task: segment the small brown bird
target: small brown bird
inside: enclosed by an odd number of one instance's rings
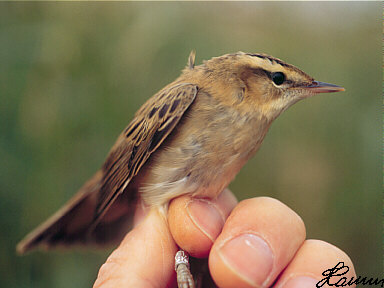
[[[108,244],[118,242],[129,231],[136,205],[140,199],[152,209],[160,209],[166,212],[169,201],[176,197],[187,193],[196,197],[215,198],[226,188],[245,163],[253,156],[260,146],[273,120],[289,107],[298,101],[320,93],[344,91],[342,87],[317,81],[299,69],[276,58],[263,54],[256,54],[240,52],[213,58],[195,67],[195,56],[192,51],[187,64],[180,77],[157,93],[142,106],[126,129],[121,134],[112,148],[103,166],[79,191],[68,203],[49,219],[26,237],[16,248],[21,254],[39,246],[48,248],[61,245],[84,244]],[[183,263],[184,259],[179,257],[176,264]]]

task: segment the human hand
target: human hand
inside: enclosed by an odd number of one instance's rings
[[[169,205],[168,220],[156,210],[150,211],[142,220],[125,238],[120,245],[109,257],[99,272],[94,288],[121,287],[176,287],[174,267],[174,255],[178,249],[177,245],[188,252],[193,257],[209,257],[209,269],[213,279],[219,287],[272,287],[310,287],[314,287],[319,280],[323,279],[322,272],[333,267],[340,261],[351,268],[343,277],[349,279],[356,276],[351,260],[343,251],[328,243],[318,240],[305,240],[306,233],[303,221],[295,212],[279,201],[271,198],[261,197],[245,200],[237,204],[236,199],[229,190],[225,190],[216,200],[194,199],[188,196],[182,196],[173,200]],[[333,281],[337,281],[339,277],[334,277]]]

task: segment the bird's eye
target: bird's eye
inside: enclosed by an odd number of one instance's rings
[[[272,73],[271,77],[273,82],[277,85],[281,85],[285,80],[285,75],[281,72],[274,72],[276,73]]]

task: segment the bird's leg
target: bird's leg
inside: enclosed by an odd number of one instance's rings
[[[175,258],[175,270],[177,274],[177,280],[178,288],[195,288],[193,277],[190,271],[190,266],[188,253],[181,249],[176,253]]]

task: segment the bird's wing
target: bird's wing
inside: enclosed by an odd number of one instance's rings
[[[121,194],[149,157],[161,144],[172,131],[195,98],[198,90],[198,86],[188,83],[182,83],[163,89],[146,102],[136,114],[133,120],[119,137],[109,154],[105,163],[102,168],[103,178],[99,194],[95,217],[95,223],[97,223],[117,197]]]
[[[135,195],[127,195],[121,200],[124,205],[117,205],[111,213],[120,216],[113,220],[109,219],[106,223],[98,223],[103,216],[150,156],[161,144],[174,128],[195,98],[198,90],[198,86],[184,83],[167,87],[148,100],[136,114],[134,119],[120,136],[111,150],[103,167],[57,212],[46,221],[26,236],[17,246],[17,251],[22,254],[40,246],[48,248],[56,246],[67,246],[75,244],[94,244],[103,245],[118,242],[126,232],[132,215],[124,215],[127,203]]]

